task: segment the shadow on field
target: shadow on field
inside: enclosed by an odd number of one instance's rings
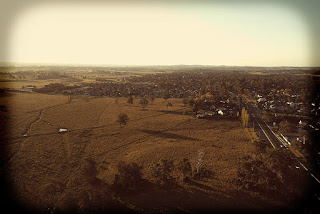
[[[151,135],[160,137],[165,138],[177,139],[184,140],[199,141],[198,139],[185,136],[176,134],[163,132],[161,131],[157,131],[142,129],[143,130],[138,130],[140,131]]]
[[[226,122],[234,121],[238,121],[240,120],[236,117],[228,116],[218,116],[214,115],[216,116],[210,116],[203,118],[198,118],[201,120],[207,120],[222,121]]]
[[[157,110],[156,112],[164,113],[167,114],[182,115],[183,115],[183,112],[182,111],[178,111],[164,110]]]
[[[127,193],[120,193],[115,196],[122,201],[122,203],[129,207],[133,206],[140,211],[154,213],[181,213],[206,212],[210,211],[210,213],[214,212],[223,213],[237,213],[243,211],[247,211],[244,213],[260,213],[263,211],[269,213],[264,209],[268,207],[269,211],[283,207],[277,207],[271,206],[267,203],[263,204],[261,199],[241,193],[232,191],[224,192],[192,180],[185,187],[175,184],[168,186],[164,186],[149,182],[144,185],[143,191]],[[261,207],[254,206],[257,204],[262,205]]]
[[[188,182],[189,185],[197,187],[204,190],[208,190],[212,191],[215,190],[211,187],[195,181],[193,180],[192,180]]]

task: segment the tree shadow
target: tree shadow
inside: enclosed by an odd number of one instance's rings
[[[169,108],[168,110],[157,110],[156,112],[164,113],[167,114],[182,115],[183,115],[183,114],[182,110],[180,113],[180,111],[176,111],[172,110],[172,112]]]
[[[181,135],[170,133],[165,132],[161,131],[157,131],[142,129],[143,130],[138,130],[140,131],[151,135],[160,137],[165,138],[177,139],[184,140],[199,141],[199,139],[189,137]]]
[[[254,204],[260,204],[264,201],[256,197],[233,191],[221,191],[195,181],[192,181],[185,186],[182,186],[178,184],[174,184],[165,186],[149,182],[144,185],[142,192],[119,193],[117,196],[122,202],[130,207],[134,206],[138,210],[143,210],[144,212],[157,213],[196,213],[205,211],[206,212],[210,211],[210,213],[214,212],[223,213],[235,213],[243,211],[255,213],[263,211],[266,207],[271,210],[280,208],[276,206],[274,208],[267,203],[263,207],[258,207]]]
[[[204,190],[208,190],[212,191],[215,190],[211,187],[198,182],[194,180],[190,180],[188,183],[188,185],[194,186]]]

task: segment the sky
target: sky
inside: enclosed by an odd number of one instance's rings
[[[0,61],[23,63],[79,64],[102,65],[217,65],[240,66],[313,66],[313,38],[306,17],[294,9],[276,4],[223,4],[214,2],[198,3],[168,3],[170,2],[148,4],[139,2],[118,4],[114,2],[89,4],[59,3],[54,4],[48,2],[44,4],[36,4],[21,11],[12,19],[7,41],[7,54]]]

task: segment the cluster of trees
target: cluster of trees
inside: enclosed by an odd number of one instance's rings
[[[189,182],[193,179],[199,179],[212,177],[212,171],[207,169],[202,166],[202,161],[203,153],[200,154],[193,167],[187,157],[175,164],[172,160],[162,159],[157,163],[153,165],[151,171],[157,184],[164,186],[170,186],[175,184],[179,182],[185,183]]]
[[[159,185],[163,187],[169,187],[178,183],[186,183],[191,181],[191,179],[199,179],[211,177],[213,173],[209,170],[196,164],[193,168],[190,162],[187,158],[182,159],[182,160],[175,164],[173,160],[162,159],[151,167],[151,173],[154,178],[154,181]],[[114,181],[112,185],[113,189],[117,192],[130,191],[138,191],[142,189],[146,182],[143,178],[142,169],[144,168],[136,163],[127,163],[120,161],[117,166],[118,172],[115,176]]]
[[[35,92],[42,93],[58,93],[69,94],[72,92],[68,92],[75,89],[79,88],[81,87],[76,85],[70,86],[66,85],[62,83],[51,83],[41,88],[35,88],[31,89]]]
[[[251,156],[247,156],[242,159],[238,172],[238,178],[236,182],[240,188],[258,193],[265,196],[270,197],[291,203],[298,199],[302,199],[307,189],[308,180],[304,173],[302,173],[293,166],[290,167],[291,160],[287,150],[273,149],[267,149]]]
[[[68,76],[69,75],[62,74],[58,72],[42,72],[41,74],[37,75],[37,79],[39,80],[54,79],[67,78]]]

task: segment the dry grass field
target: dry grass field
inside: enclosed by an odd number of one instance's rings
[[[7,129],[3,130],[3,135],[10,139],[4,142],[8,146],[6,167],[10,182],[14,188],[14,195],[17,201],[40,210],[45,210],[50,207],[63,208],[74,202],[78,207],[85,200],[93,201],[92,197],[96,197],[93,192],[99,192],[106,185],[112,184],[117,170],[117,164],[121,161],[128,163],[134,162],[143,167],[143,178],[150,182],[143,191],[122,196],[109,195],[104,197],[107,205],[142,212],[163,212],[175,210],[186,212],[192,212],[203,209],[264,209],[283,205],[255,194],[238,189],[234,181],[237,177],[237,171],[240,159],[253,153],[256,149],[247,131],[241,126],[237,118],[217,118],[210,120],[193,118],[192,116],[183,114],[184,107],[180,99],[168,99],[174,105],[167,110],[166,105],[163,99],[156,99],[143,109],[136,98],[133,105],[128,104],[126,98],[119,98],[117,103],[115,98],[71,97],[60,95],[51,95],[19,93],[12,93],[11,96],[1,98],[0,102],[8,106],[8,112],[2,112],[2,117],[7,119]],[[212,172],[210,177],[187,184],[179,183],[178,187],[169,190],[165,190],[153,185],[154,179],[150,172],[152,166],[161,159],[173,160],[175,164],[187,157],[193,168],[196,164],[199,152],[203,153],[203,163],[202,167]],[[92,160],[96,168],[100,186],[88,183],[83,174],[83,169],[88,164],[88,160]],[[130,120],[126,126],[121,126],[116,121],[119,113],[126,113]],[[62,133],[58,132],[59,128],[67,128],[68,132]]]

